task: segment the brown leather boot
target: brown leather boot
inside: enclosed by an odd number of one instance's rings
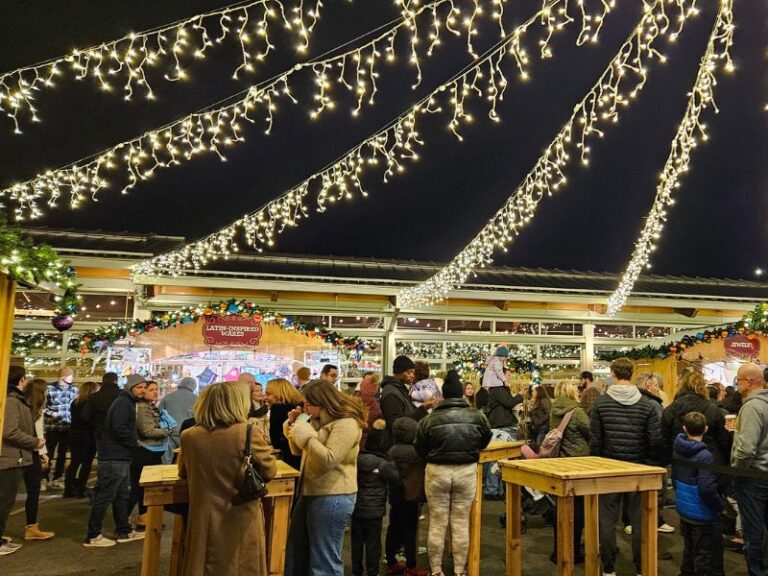
[[[25,526],[24,537],[25,540],[48,540],[53,538],[55,534],[52,532],[47,532],[41,531],[38,524],[34,524]]]
[[[139,514],[137,518],[136,526],[136,530],[138,530],[142,531],[146,529],[147,515],[145,514]]]

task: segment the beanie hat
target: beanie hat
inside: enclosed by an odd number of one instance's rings
[[[499,346],[494,353],[494,356],[499,357],[508,357],[509,355],[509,350],[507,347],[503,346]]]
[[[125,388],[129,390],[138,385],[144,383],[148,380],[143,376],[139,374],[132,374],[127,377]]]
[[[447,374],[442,387],[442,394],[445,399],[450,399],[463,398],[464,388],[457,370],[450,370]]]
[[[400,355],[394,359],[393,366],[393,374],[399,374],[415,368],[415,364],[411,359],[404,355]]]
[[[400,417],[395,420],[392,427],[392,437],[395,444],[404,444],[413,445],[416,439],[418,424],[416,420],[408,417]]]

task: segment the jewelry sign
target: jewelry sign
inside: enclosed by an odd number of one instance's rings
[[[204,317],[204,322],[202,328],[202,334],[204,343],[209,346],[245,346],[254,347],[258,345],[263,333],[259,317],[246,318],[240,315],[211,315]]]
[[[751,360],[759,357],[760,345],[760,341],[756,338],[749,338],[748,336],[740,334],[728,337],[724,341],[724,345],[727,355],[731,357],[743,360]]]

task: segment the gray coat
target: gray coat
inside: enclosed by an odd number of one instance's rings
[[[137,414],[136,422],[138,433],[139,444],[144,447],[149,446],[162,446],[172,431],[167,429],[163,429],[159,427],[160,415],[160,410],[151,403],[139,399],[136,406]]]
[[[32,452],[38,449],[38,439],[35,434],[34,424],[30,408],[23,394],[17,387],[9,389],[6,400],[5,415],[2,436],[2,450],[0,454],[0,470],[4,470],[31,465],[32,461]]]
[[[768,390],[761,390],[750,395],[742,405],[736,423],[736,429],[731,456],[731,465],[736,468],[743,468],[768,472],[768,436],[765,432],[768,428]]]
[[[162,399],[159,404],[160,410],[165,409],[168,413],[176,422],[180,426],[183,421],[193,416],[192,409],[197,399],[197,397],[192,390],[181,386],[185,383],[182,381],[182,385],[175,391],[169,394]],[[178,430],[174,435],[178,437]]]

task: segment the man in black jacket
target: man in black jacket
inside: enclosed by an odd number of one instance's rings
[[[108,372],[103,375],[100,389],[96,392],[90,395],[86,401],[82,413],[82,418],[93,425],[95,438],[97,446],[100,442],[106,416],[109,409],[120,393],[117,374],[113,372]]]
[[[477,465],[481,451],[489,444],[492,435],[488,419],[478,410],[471,407],[463,397],[464,387],[457,372],[451,369],[447,374],[443,387],[444,400],[437,404],[433,412],[419,423],[416,441],[416,450],[427,462],[425,481],[425,488],[430,510],[430,522],[428,542],[428,552],[432,574],[442,574],[442,563],[447,525],[451,523],[452,552],[455,574],[465,574],[469,547],[469,520],[471,507],[477,490]]]
[[[591,414],[591,424],[590,451],[592,455],[641,464],[649,463],[662,448],[659,408],[655,403],[642,395],[637,387],[631,383],[633,364],[628,358],[618,358],[611,363],[611,372],[615,383],[594,403]],[[632,530],[633,559],[638,575],[641,571],[641,501],[639,491],[634,493],[601,495],[599,501],[600,531],[600,550],[604,576],[615,576],[616,530],[622,499],[626,498]]]
[[[397,418],[408,417],[418,421],[422,419],[434,405],[435,398],[427,399],[418,409],[410,398],[408,386],[412,384],[415,376],[415,365],[411,359],[406,356],[402,355],[395,358],[393,365],[394,376],[385,376],[381,384],[381,395],[380,404],[383,417],[386,422],[387,436],[391,446],[392,436],[392,427]]]
[[[111,406],[106,415],[100,444],[98,450],[99,463],[97,473],[97,483],[88,526],[88,533],[84,543],[84,547],[106,547],[137,540],[143,539],[144,534],[135,532],[130,525],[128,505],[130,480],[130,465],[135,451],[138,447],[138,434],[136,422],[136,401],[143,397],[147,386],[145,377],[136,374],[128,376],[125,388]],[[102,534],[102,524],[105,513],[111,503],[116,526],[116,540],[105,538]]]

